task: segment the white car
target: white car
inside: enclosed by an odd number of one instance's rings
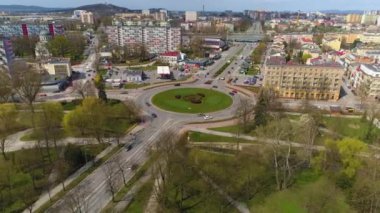
[[[220,77],[219,80],[225,80],[225,78],[224,77]]]
[[[205,119],[203,120],[208,120],[213,119],[213,117],[209,115],[205,115],[203,118]]]

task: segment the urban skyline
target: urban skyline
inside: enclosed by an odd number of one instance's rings
[[[255,9],[262,10],[295,11],[299,10],[306,11],[331,10],[372,10],[380,7],[380,2],[375,0],[365,0],[361,1],[351,0],[338,0],[333,2],[326,0],[322,0],[317,2],[313,2],[297,0],[260,0],[253,2],[246,0],[238,0],[232,4],[230,0],[222,0],[217,2],[209,0],[199,0],[188,2],[180,2],[172,0],[163,0],[159,2],[148,0],[139,0],[141,1],[133,0],[128,2],[124,2],[120,0],[111,0],[106,2],[89,0],[81,0],[77,1],[73,0],[68,0],[63,3],[44,0],[39,0],[33,1],[33,5],[29,0],[19,0],[16,5],[29,5],[47,7],[59,7],[63,8],[76,7],[84,5],[100,3],[107,3],[129,8],[134,9],[163,8],[171,10],[202,10],[202,6],[205,5],[205,9],[209,11],[218,11],[231,10],[238,11]],[[1,4],[4,5],[15,5],[14,0],[3,0]]]

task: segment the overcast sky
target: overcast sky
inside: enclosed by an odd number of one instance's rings
[[[380,9],[380,0],[110,0],[106,2],[132,9],[163,8],[171,10],[202,10],[202,5],[205,4],[206,10],[213,11],[217,10],[219,11],[228,10],[241,11],[247,9],[283,10],[297,10],[310,11],[335,9],[346,10],[371,10]],[[4,5],[9,4],[34,5],[48,7],[75,7],[88,4],[101,3],[105,3],[105,1],[89,0],[31,0],[0,0],[0,4]]]

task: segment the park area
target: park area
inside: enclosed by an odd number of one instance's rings
[[[206,113],[213,112],[225,109],[232,105],[233,101],[231,97],[221,92],[209,89],[195,88],[183,88],[179,89],[175,89],[169,90],[159,93],[152,98],[153,104],[162,109],[168,111],[183,113]]]

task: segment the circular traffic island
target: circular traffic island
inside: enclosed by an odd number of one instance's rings
[[[225,109],[232,105],[233,101],[231,97],[221,92],[209,89],[195,88],[180,88],[178,89],[173,89],[158,93],[152,99],[152,103],[159,108],[168,111],[183,113],[206,113],[218,111]]]

